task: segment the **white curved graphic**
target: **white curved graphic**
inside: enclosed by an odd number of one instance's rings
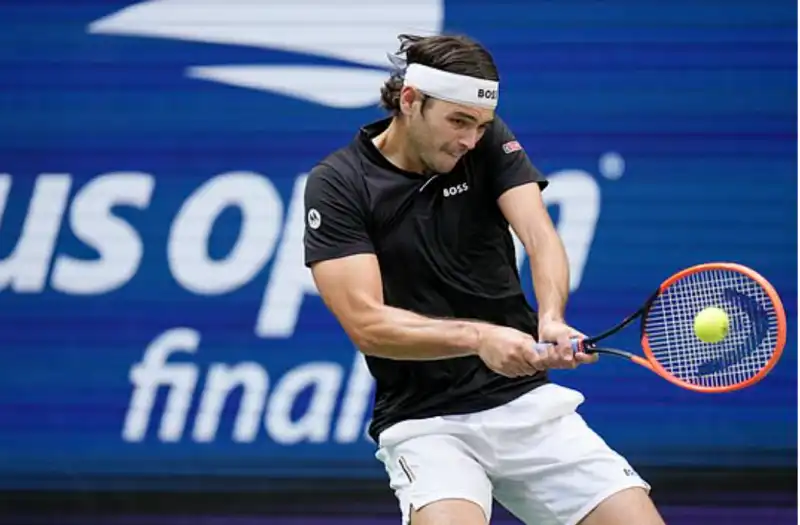
[[[379,98],[379,88],[387,75],[387,54],[397,50],[397,34],[409,32],[424,35],[441,34],[444,18],[444,0],[347,0],[343,1],[295,0],[291,3],[272,0],[154,0],[139,3],[92,22],[88,27],[89,33],[171,39],[217,44],[237,45],[285,51],[351,62],[353,67],[287,66],[272,66],[265,64],[228,64],[196,65],[188,69],[187,76],[248,88],[272,92],[335,108],[356,108],[375,104]]]
[[[241,87],[271,92],[330,107],[346,109],[362,107],[375,104],[379,97],[379,90],[387,75],[386,71],[329,66],[274,66],[262,65],[240,66],[200,66],[190,68],[187,73],[189,77],[214,81]]]

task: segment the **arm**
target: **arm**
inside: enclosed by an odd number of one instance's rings
[[[306,227],[304,235],[305,263],[311,270],[317,288],[326,305],[356,345],[364,354],[391,359],[425,361],[476,355],[492,370],[508,377],[536,374],[546,366],[545,361],[531,350],[534,340],[532,335],[507,327],[472,321],[434,319],[384,304],[382,278],[370,233],[371,213],[368,195],[353,172],[342,174],[329,166],[321,165],[310,171],[305,190]]]
[[[547,211],[541,196],[541,190],[537,184],[529,183],[516,186],[504,192],[498,199],[498,205],[524,246],[529,258],[539,314],[539,340],[554,342],[554,346],[549,352],[547,362],[549,367],[562,368],[573,368],[581,364],[595,363],[598,358],[598,354],[573,353],[571,338],[585,338],[584,334],[567,325],[564,320],[565,309],[569,291],[569,267],[566,251]]]
[[[369,232],[370,213],[367,198],[352,177],[345,176],[328,166],[319,165],[309,175],[305,190],[306,226],[304,235],[305,263],[311,270],[317,288],[323,300],[359,349],[366,354],[389,358],[421,360],[440,359],[476,354],[480,343],[479,324],[466,321],[431,319],[408,311],[390,307],[384,304],[383,289],[379,266]]]
[[[492,190],[500,210],[524,245],[530,262],[540,321],[562,321],[569,290],[569,273],[566,252],[543,202],[541,192],[549,184],[532,163],[512,132],[500,118],[496,116],[496,120],[485,139],[483,146],[492,179]]]
[[[541,191],[549,184],[531,163],[526,154],[505,124],[496,117],[496,122],[486,140],[486,154],[492,176],[492,187],[499,209],[521,240],[529,257],[538,308],[539,341],[554,342],[548,351],[545,361],[549,368],[573,368],[578,365],[597,361],[597,354],[573,353],[570,338],[585,336],[566,324],[563,319],[569,290],[569,267],[565,249],[552,223],[541,196]]]
[[[565,309],[569,291],[569,267],[566,252],[562,242],[557,233],[541,197],[541,190],[537,184],[524,184],[508,190],[499,197],[498,204],[503,214],[523,244],[528,255],[539,312],[540,322],[549,321],[563,322]]]
[[[383,302],[381,279],[377,260],[373,254],[360,254],[351,256],[319,262],[313,265],[312,272],[317,287],[323,300],[359,349],[365,354],[392,359],[413,360],[435,360],[476,354],[480,340],[479,324],[460,320],[440,320],[418,315],[412,312],[387,306]]]

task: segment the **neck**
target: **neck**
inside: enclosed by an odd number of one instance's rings
[[[381,133],[372,139],[374,146],[393,164],[403,170],[424,175],[428,175],[427,171],[419,156],[414,154],[407,140],[407,126],[398,118],[393,118],[388,127]]]

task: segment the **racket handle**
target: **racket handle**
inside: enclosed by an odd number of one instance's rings
[[[554,345],[555,343],[544,342],[534,343],[534,350],[538,353],[544,353],[548,351],[550,347]],[[571,341],[573,353],[583,352],[583,345],[581,339],[577,338],[572,338]]]

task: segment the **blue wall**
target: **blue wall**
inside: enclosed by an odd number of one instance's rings
[[[364,432],[372,386],[354,349],[316,295],[301,258],[303,174],[320,158],[351,139],[359,125],[383,115],[375,106],[386,53],[394,50],[401,19],[427,32],[467,32],[492,49],[502,73],[500,110],[540,169],[553,178],[547,199],[570,252],[574,280],[568,315],[574,325],[588,334],[609,326],[634,309],[666,277],[685,266],[712,260],[737,261],[757,269],[778,288],[789,316],[789,342],[782,362],[757,388],[711,397],[680,390],[642,369],[611,359],[554,377],[588,396],[581,412],[607,440],[637,464],[657,466],[792,466],[796,457],[797,219],[795,6],[790,1],[600,2],[457,2],[419,1],[415,7],[347,1],[327,13],[319,2],[244,2],[214,11],[188,10],[168,0],[118,14],[127,2],[17,2],[0,5],[0,478],[4,484],[38,486],[101,475],[281,475],[384,476]],[[146,354],[155,359],[159,349],[177,349],[160,375],[151,368],[136,369]],[[636,351],[638,344],[633,331],[616,341]],[[245,71],[191,67],[257,66]],[[246,384],[226,395],[227,380]]]

